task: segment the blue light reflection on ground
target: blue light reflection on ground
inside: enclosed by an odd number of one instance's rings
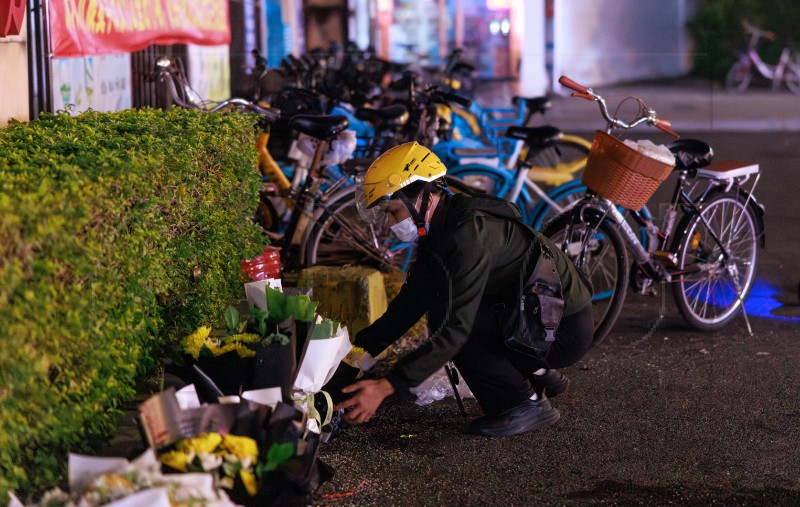
[[[800,322],[800,316],[789,316],[775,315],[771,312],[784,305],[776,298],[780,293],[775,287],[771,286],[762,280],[756,280],[750,294],[745,303],[745,308],[748,315],[758,317],[790,322]]]

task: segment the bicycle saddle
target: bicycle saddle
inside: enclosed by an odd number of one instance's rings
[[[317,139],[330,140],[348,127],[349,123],[347,117],[340,115],[297,115],[292,118],[290,122],[291,127],[307,135]]]
[[[667,146],[674,155],[676,159],[676,170],[693,169],[698,169],[707,166],[712,160],[714,156],[713,149],[706,143],[700,140],[687,138],[682,138],[671,142]]]
[[[356,118],[375,124],[379,124],[384,122],[388,122],[401,119],[407,112],[407,108],[401,104],[395,104],[377,109],[363,108],[358,108],[355,112]]]
[[[551,126],[528,127],[512,126],[505,132],[505,137],[524,141],[528,144],[529,148],[537,150],[542,149],[556,145],[562,137],[562,133],[558,128]]]
[[[514,96],[511,103],[516,106],[521,102],[523,103],[524,107],[532,112],[543,114],[552,107],[552,102],[549,98],[544,96],[536,97],[528,97]]]
[[[469,63],[465,62],[458,62],[453,65],[451,72],[456,73],[462,72],[469,73],[474,72],[475,66]]]

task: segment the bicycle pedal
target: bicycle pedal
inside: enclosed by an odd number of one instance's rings
[[[658,262],[663,266],[670,267],[677,267],[678,260],[677,255],[671,252],[659,250],[652,253],[652,258]]]

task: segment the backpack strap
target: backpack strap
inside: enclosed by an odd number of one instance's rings
[[[550,342],[555,341],[555,334],[563,314],[564,304],[562,283],[556,268],[554,255],[546,245],[536,239],[534,234],[535,244],[539,246],[539,254],[535,265],[524,287],[523,294],[535,294],[539,300],[542,324],[545,329],[545,341]]]

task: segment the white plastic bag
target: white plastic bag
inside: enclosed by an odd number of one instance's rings
[[[675,158],[671,151],[664,145],[655,145],[652,141],[645,139],[638,141],[624,140],[624,144],[647,156],[665,164],[675,166]]]
[[[452,386],[444,367],[443,367],[428,378],[416,387],[409,390],[417,396],[416,404],[422,406],[429,404],[435,401],[441,400],[448,396],[454,398]],[[457,386],[457,391],[462,399],[475,398],[464,381],[461,378]],[[456,368],[451,366],[454,370]]]
[[[323,157],[321,163],[326,166],[338,165],[350,159],[357,145],[357,140],[355,131],[351,130],[344,130],[331,142],[328,151]],[[300,153],[312,160],[317,148],[319,144],[319,140],[301,133],[297,138],[295,146]]]
[[[322,163],[327,166],[338,165],[350,159],[357,145],[357,140],[355,131],[351,130],[343,130],[331,143],[329,150],[323,158]]]

